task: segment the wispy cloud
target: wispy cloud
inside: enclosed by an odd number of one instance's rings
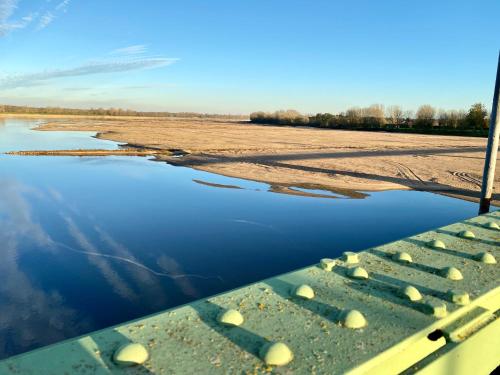
[[[70,92],[78,92],[94,90],[97,88],[104,91],[106,94],[108,91],[121,90],[119,91],[128,90],[139,90],[162,89],[167,89],[177,87],[177,84],[165,83],[153,83],[155,84],[131,85],[101,85],[95,86],[97,85],[91,86],[72,86],[63,88],[63,90]]]
[[[56,292],[39,286],[18,260],[30,255],[26,250],[39,249],[51,249],[52,240],[49,235],[38,221],[33,213],[33,202],[35,197],[31,195],[40,193],[29,187],[22,184],[15,180],[0,179],[0,220],[2,227],[0,234],[0,242],[2,246],[2,262],[0,262],[0,274],[2,278],[0,285],[0,301],[9,301],[2,303],[0,318],[0,327],[9,327],[8,332],[3,328],[0,338],[0,356],[4,357],[10,354],[8,348],[15,347],[22,351],[29,350],[33,342],[31,338],[36,337],[39,344],[49,344],[94,329],[89,319],[83,319],[77,311],[67,306],[65,300]],[[45,261],[50,262],[58,256],[45,254]],[[27,247],[23,245],[27,240],[31,245]]]
[[[46,11],[40,18],[37,28],[37,30],[41,30],[45,28],[49,25],[56,19],[58,15],[62,13],[66,13],[70,0],[62,0],[64,1],[58,3],[53,9],[49,10]]]
[[[0,89],[8,89],[41,85],[56,79],[100,74],[125,72],[129,71],[145,69],[152,69],[171,65],[179,60],[175,58],[143,58],[123,61],[107,61],[97,62],[90,64],[82,65],[74,68],[42,71],[34,73],[6,76],[0,80]]]
[[[67,87],[62,90],[73,92],[83,91],[87,91],[93,89],[90,87]]]
[[[18,0],[0,0],[0,37],[5,35],[13,31],[13,30],[22,29],[26,27],[37,17],[37,13],[32,13],[25,16],[17,20],[10,20],[17,8]]]
[[[77,225],[71,217],[62,215],[66,222],[69,233],[75,239],[79,246],[83,249],[83,254],[87,253],[89,262],[95,266],[101,273],[104,278],[110,285],[117,294],[126,299],[133,300],[137,300],[138,296],[130,287],[126,281],[114,270],[110,262],[104,257],[95,256],[95,254],[102,254],[93,244],[87,236]],[[69,245],[66,249],[72,249]]]
[[[143,54],[148,51],[147,50],[147,46],[143,44],[139,45],[132,45],[127,47],[116,49],[110,52],[111,55],[136,55]]]
[[[36,13],[22,17],[20,20],[2,24],[0,24],[0,36],[3,36],[15,30],[22,29],[28,26],[37,17]]]
[[[60,15],[66,13],[71,0],[65,0],[61,1],[51,8],[47,10],[47,6],[43,6],[36,11],[15,19],[13,19],[19,4],[19,0],[0,0],[0,38],[15,30],[23,29],[35,21],[37,21],[36,30],[40,30],[44,29],[48,26]]]
[[[47,11],[41,16],[37,28],[39,30],[46,28],[50,23],[52,23],[55,18],[55,16],[51,11]]]
[[[68,6],[70,2],[70,0],[65,0],[61,2],[55,7],[56,12],[57,11],[67,12],[66,11]]]
[[[6,22],[12,15],[17,6],[17,0],[0,0],[0,24]]]

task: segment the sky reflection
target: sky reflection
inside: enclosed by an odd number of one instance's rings
[[[335,257],[347,250],[360,250],[476,215],[476,204],[424,192],[396,191],[369,193],[365,199],[326,199],[295,196],[268,192],[269,185],[220,176],[136,157],[45,157],[0,155],[0,250],[3,260],[0,264],[0,358],[149,314],[313,263],[323,257]],[[0,126],[0,145],[18,144],[19,133],[10,131],[20,120]],[[28,131],[22,136],[39,138],[41,132]],[[33,139],[22,141],[37,148],[42,145]],[[238,186],[242,189],[218,188],[216,184]],[[68,148],[63,136],[57,146]],[[20,124],[29,130],[30,123]],[[200,185],[196,180],[211,183]]]

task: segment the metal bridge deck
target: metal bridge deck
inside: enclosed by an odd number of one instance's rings
[[[350,373],[354,374],[424,373],[477,374],[488,373],[500,363],[500,320],[498,316],[500,305],[500,269],[493,259],[500,260],[499,246],[500,231],[494,226],[500,223],[500,213],[491,213],[361,252],[356,255],[348,254],[337,260],[331,270],[323,269],[321,263],[163,312],[0,361],[0,374],[203,374],[210,373],[233,374],[257,373],[310,374]],[[129,367],[117,364],[113,358],[118,348],[127,343],[139,343],[147,350],[148,358],[144,363]],[[228,326],[220,323],[218,317],[228,309],[238,310],[245,320],[238,326]],[[136,347],[123,354],[125,360],[142,362],[144,352]],[[285,344],[291,352],[279,352],[265,357],[269,344],[277,342]],[[307,284],[315,294],[312,299],[308,287],[302,288],[302,297],[296,295],[296,287]],[[280,367],[271,364],[281,360],[288,363]],[[366,322],[355,313],[347,314],[355,309],[365,318]],[[463,238],[471,235],[462,231],[471,231],[476,238]]]

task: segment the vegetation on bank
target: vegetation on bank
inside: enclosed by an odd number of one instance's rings
[[[488,136],[489,121],[487,109],[480,103],[475,103],[468,111],[458,110],[437,110],[430,105],[421,105],[416,112],[406,111],[396,105],[385,108],[382,104],[375,104],[368,107],[354,107],[336,114],[326,113],[319,113],[315,115],[306,115],[294,110],[282,110],[274,112],[255,112],[250,115],[251,123],[294,126],[305,126],[335,129],[364,130],[431,134],[481,136]],[[244,119],[248,117],[240,115],[215,114],[184,112],[147,112],[116,108],[79,109],[55,107],[37,107],[4,105],[0,105],[0,114],[11,114],[99,116],[161,117],[184,117],[199,118]]]
[[[93,116],[120,116],[143,117],[184,117],[207,118],[222,118],[226,119],[235,118],[247,118],[246,116],[215,114],[198,113],[188,112],[147,112],[116,108],[77,109],[73,108],[49,107],[36,107],[22,106],[4,105],[0,104],[0,114],[4,113],[11,114],[36,114],[59,115],[70,115]]]
[[[444,110],[437,110],[430,105],[421,105],[415,114],[410,111],[405,111],[399,106],[391,106],[386,108],[382,105],[378,104],[363,108],[354,107],[338,114],[324,113],[319,113],[315,115],[304,115],[295,110],[277,111],[272,113],[264,112],[254,112],[249,116],[252,123],[297,126],[306,126],[335,129],[370,130],[378,130],[400,132],[434,134],[482,136],[487,136],[489,124],[488,113],[484,106],[480,103],[475,103],[468,111]]]

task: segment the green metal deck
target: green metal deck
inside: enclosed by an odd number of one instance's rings
[[[491,213],[355,254],[348,254],[337,260],[331,270],[324,269],[333,264],[327,261],[173,309],[0,361],[0,374],[247,374],[262,373],[301,374],[379,374],[412,373],[487,374],[500,364],[500,267],[494,260],[499,260],[500,213]],[[113,358],[117,349],[127,343],[140,343],[147,351],[148,358],[144,363],[128,367],[116,364]],[[275,341],[285,344],[293,354],[293,359],[281,367],[264,362],[265,349]],[[218,317],[228,309],[238,310],[245,320],[238,326],[228,326],[220,323]],[[303,297],[295,296],[298,285],[307,285],[314,291],[314,297],[309,299],[311,290],[305,287]],[[351,314],[352,321],[344,319],[351,310],[357,310],[366,320]],[[142,363],[139,352],[129,358]]]

